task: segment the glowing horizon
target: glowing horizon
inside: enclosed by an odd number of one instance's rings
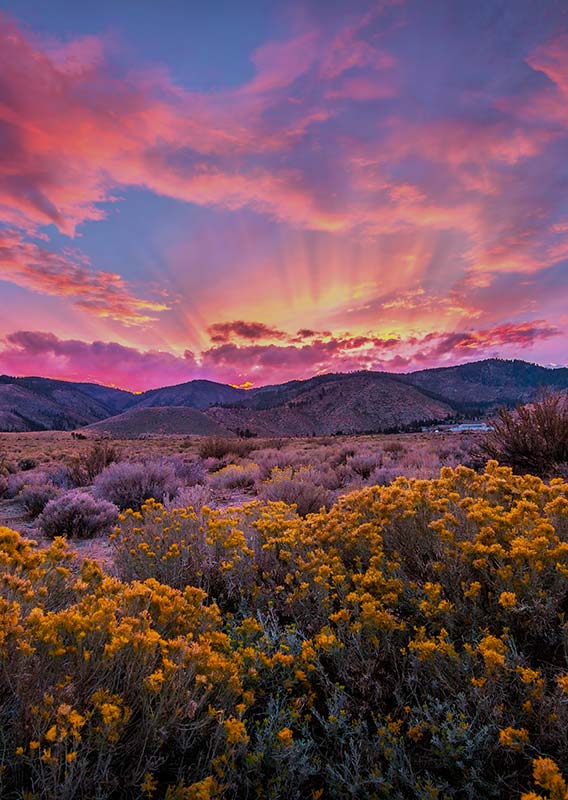
[[[162,12],[152,4],[102,2],[94,11],[56,0],[46,9],[35,0],[9,0],[0,21],[0,373],[95,381],[136,391],[201,378],[247,387],[356,369],[407,371],[493,357],[518,358],[547,365],[565,365],[568,317],[568,9],[514,0],[502,4],[443,1],[433,6],[413,0],[324,4],[315,0],[267,4],[252,0],[233,5],[172,2]]]

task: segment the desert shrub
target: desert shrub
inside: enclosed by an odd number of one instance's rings
[[[396,441],[389,441],[383,445],[383,450],[391,455],[396,456],[400,456],[406,452],[405,446],[401,442],[394,440]]]
[[[250,464],[246,465],[238,464],[230,464],[213,473],[209,477],[209,485],[214,489],[220,491],[227,491],[237,489],[245,489],[254,486],[258,477],[259,471],[256,464]]]
[[[10,467],[10,461],[8,455],[6,451],[0,448],[0,475],[6,475],[11,472]]]
[[[25,483],[18,495],[18,499],[21,503],[29,516],[33,518],[37,517],[42,512],[49,501],[57,497],[61,494],[61,489],[48,480],[46,475],[42,475],[38,474],[33,481],[29,483]]]
[[[228,456],[246,458],[252,451],[256,449],[257,445],[249,439],[242,439],[234,437],[207,437],[201,443],[199,447],[199,456],[204,459],[211,458],[222,459]]]
[[[77,487],[73,479],[73,473],[67,465],[51,465],[46,468],[45,473],[49,482],[61,489],[66,490]]]
[[[273,448],[264,448],[255,452],[254,458],[259,468],[259,478],[263,480],[269,477],[272,470],[277,467],[282,469],[295,463],[295,454],[289,450],[281,450]]]
[[[357,475],[366,480],[376,468],[380,468],[383,464],[383,458],[380,452],[374,453],[366,453],[356,454],[351,457],[346,459],[346,465]]]
[[[26,477],[29,483],[29,476],[27,476],[21,472],[17,472],[7,476],[4,492],[4,496],[9,499],[15,498],[23,488],[26,482]]]
[[[309,467],[301,467],[296,470],[290,467],[283,469],[275,468],[272,472],[270,478],[262,482],[258,491],[258,496],[266,500],[281,501],[290,505],[295,505],[300,516],[304,516],[317,511],[332,504],[335,497],[333,493],[321,485],[316,469]]]
[[[172,498],[176,493],[180,485],[180,480],[176,475],[172,465],[164,461],[157,460],[144,462],[120,462],[112,464],[100,473],[95,480],[93,490],[95,497],[107,500],[122,509],[131,508],[135,510],[140,508],[145,501],[151,498],[161,500],[165,498]]]
[[[500,409],[495,419],[492,420],[492,429],[487,435],[481,446],[482,453],[516,470],[547,477],[555,474],[568,463],[568,395],[549,392],[545,392],[533,403],[511,410],[506,408]]]
[[[202,459],[198,458],[181,458],[180,456],[162,460],[171,465],[175,474],[185,486],[194,486],[198,484],[206,483],[207,473]]]
[[[347,461],[351,458],[357,454],[356,448],[352,446],[343,446],[332,454],[330,460],[330,464],[333,466],[346,465]]]
[[[336,491],[359,480],[359,477],[347,466],[341,465],[333,467],[326,461],[318,463],[317,461],[314,465],[301,465],[295,469],[308,468],[313,469],[315,474],[314,476],[316,484],[328,490]]]
[[[565,612],[568,605],[568,484],[557,478],[546,482],[490,462],[482,472],[446,466],[435,480],[396,479],[390,486],[372,486],[339,499],[330,509],[301,517],[284,502],[256,502],[220,510],[172,509],[152,500],[122,515],[113,537],[118,577],[110,577],[93,562],[81,562],[57,539],[48,550],[38,549],[15,533],[0,528],[0,728],[2,739],[2,796],[50,798],[228,798],[324,798],[541,800],[565,797],[567,784],[568,675]]]
[[[273,599],[270,590],[262,598],[257,594],[257,582],[272,587],[284,579],[285,572],[276,556],[277,550],[271,536],[283,526],[289,525],[292,531],[300,521],[296,512],[286,504],[276,503],[263,507],[256,501],[225,510],[213,510],[207,507],[200,510],[187,506],[176,508],[150,500],[142,506],[141,512],[126,511],[120,518],[120,530],[110,535],[116,550],[115,562],[120,576],[123,580],[144,580],[153,577],[175,588],[181,589],[191,584],[205,590],[211,598],[228,610],[246,598],[250,603],[255,595],[263,609]]]
[[[164,507],[168,510],[193,508],[196,512],[200,512],[202,508],[210,503],[211,499],[211,490],[209,486],[201,484],[196,484],[192,486],[184,486],[179,489],[173,498],[164,502]]]
[[[399,467],[389,466],[387,467],[378,467],[372,472],[367,481],[370,486],[378,485],[385,486],[390,485],[401,474],[401,470]]]
[[[118,517],[118,510],[116,506],[103,500],[93,498],[89,493],[74,490],[49,501],[38,518],[37,523],[38,529],[47,537],[65,536],[69,538],[91,538],[109,531],[116,522]]]
[[[116,447],[108,441],[103,440],[94,443],[89,449],[74,458],[68,469],[71,480],[74,486],[87,486],[93,483],[94,479],[105,469],[110,465],[120,460],[120,454]]]

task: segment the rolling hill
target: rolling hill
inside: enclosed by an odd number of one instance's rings
[[[218,436],[230,436],[234,435],[231,431],[201,411],[190,407],[153,407],[130,409],[120,414],[92,424],[82,430],[125,438],[138,436],[142,434],[163,434]]]
[[[248,393],[244,390],[235,388],[231,386],[206,380],[194,380],[186,383],[147,391],[135,397],[133,404],[137,407],[176,406],[186,406],[200,409],[204,409],[214,405],[220,405],[237,402],[245,398]]]
[[[568,368],[548,369],[538,365],[518,360],[488,359],[458,366],[424,370],[397,376],[399,380],[409,383],[426,392],[449,403],[458,411],[466,411],[472,407],[486,409],[502,404],[509,405],[530,400],[543,387],[561,390],[568,388]]]

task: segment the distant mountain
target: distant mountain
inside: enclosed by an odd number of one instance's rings
[[[70,430],[113,415],[123,408],[125,404],[132,395],[124,391],[94,384],[78,383],[47,379],[38,377],[20,378],[0,376],[0,430],[7,431]]]
[[[164,409],[155,415],[127,417],[127,427],[142,428],[146,425],[162,425],[177,431],[190,422],[187,415],[176,420],[176,408],[191,408],[205,412],[207,418],[225,429],[237,432],[247,429],[260,435],[277,436],[377,431],[442,419],[457,413],[471,415],[487,413],[499,405],[529,401],[544,386],[562,390],[568,389],[568,368],[549,369],[519,360],[488,359],[458,366],[424,370],[405,374],[374,372],[323,375],[247,391],[211,381],[197,380],[136,394],[95,384],[67,382],[36,377],[26,378],[0,377],[0,431],[27,431],[53,429],[67,430],[90,425],[134,409]]]
[[[80,391],[88,395],[99,402],[107,408],[117,413],[123,410],[131,404],[136,396],[132,393],[124,390],[91,383],[77,383],[73,385]]]
[[[449,404],[430,398],[417,389],[398,381],[389,375],[378,373],[361,374],[330,376],[325,380],[308,380],[293,388],[286,386],[283,391],[284,402],[278,403],[274,394],[268,407],[254,407],[259,395],[239,407],[228,408],[212,407],[205,413],[232,430],[245,429],[262,436],[324,435],[338,433],[370,432],[403,427],[421,421],[444,419],[454,413]]]
[[[558,390],[568,389],[568,368],[549,369],[520,360],[487,359],[458,366],[423,370],[396,376],[399,380],[412,384],[436,398],[443,398],[444,402],[449,402],[456,411],[466,412],[470,408],[489,409],[498,405],[510,405],[531,400],[543,386]]]
[[[92,424],[83,430],[119,437],[133,437],[143,434],[163,434],[218,436],[230,436],[234,434],[202,411],[193,408],[192,407],[171,407],[132,408],[120,414]]]
[[[211,406],[236,402],[245,398],[248,393],[244,390],[235,388],[231,386],[206,380],[194,380],[186,383],[147,391],[135,397],[131,405],[138,407],[175,406],[187,406],[200,409],[204,409]]]

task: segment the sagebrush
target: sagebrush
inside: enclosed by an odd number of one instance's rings
[[[257,502],[222,510],[168,509],[154,500],[122,515],[113,539],[118,577],[109,576],[94,562],[80,562],[60,538],[44,551],[4,528],[1,533],[0,672],[1,789],[3,797],[210,798],[503,798],[556,800],[565,796],[568,767],[568,639],[564,616],[568,603],[568,484],[557,478],[548,484],[491,463],[481,475],[463,467],[444,469],[438,480],[395,480],[389,487],[371,487],[344,497],[329,509],[303,518],[285,502]]]

